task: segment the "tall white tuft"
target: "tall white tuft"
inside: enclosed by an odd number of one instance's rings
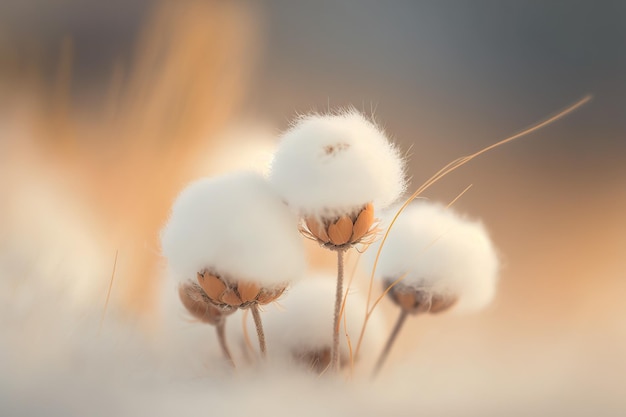
[[[376,269],[376,276],[384,280],[394,280],[406,274],[400,285],[458,300],[453,308],[458,311],[468,311],[480,309],[489,303],[494,296],[499,270],[499,262],[496,250],[483,224],[478,221],[472,221],[463,217],[450,208],[431,202],[420,201],[411,203],[399,216],[393,226],[383,247]],[[368,265],[372,268],[381,240],[370,246],[365,255]],[[386,229],[398,208],[383,213],[382,226]]]
[[[355,110],[347,110],[337,114],[327,115],[314,114],[301,117],[283,134],[271,165],[270,180],[284,199],[303,216],[318,216],[339,215],[350,212],[372,202],[376,208],[382,208],[394,202],[405,191],[405,164],[398,149],[390,142],[382,130]]]
[[[253,282],[268,287],[286,284],[302,277],[306,264],[303,243],[298,231],[297,220],[264,178],[259,175],[248,172],[239,172],[218,177],[203,179],[193,183],[183,190],[173,205],[171,215],[161,234],[162,253],[167,260],[171,273],[182,282],[196,279],[196,273],[206,269],[235,280]]]

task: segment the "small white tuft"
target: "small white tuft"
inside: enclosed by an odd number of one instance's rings
[[[293,286],[280,300],[281,309],[268,310],[263,317],[269,352],[274,351],[278,354],[291,354],[295,352],[312,352],[332,348],[332,329],[336,284],[336,277],[328,275],[312,275]],[[356,346],[364,319],[365,301],[361,295],[355,292],[350,292],[346,301],[345,320],[353,351]],[[374,314],[370,319],[360,352],[360,362],[372,358],[382,347],[384,328],[382,316]],[[344,319],[342,316],[340,331],[340,353],[342,358],[350,358],[349,346],[345,335]]]
[[[248,172],[239,172],[218,177],[203,179],[193,183],[181,192],[173,206],[171,216],[161,235],[162,251],[174,276],[183,281],[196,278],[196,273],[204,269],[209,269],[227,278],[242,281],[257,282],[264,286],[275,286],[290,282],[301,277],[305,269],[305,259],[303,242],[298,232],[297,220],[271,187],[260,175]]]
[[[270,180],[288,203],[303,215],[335,215],[353,211],[370,202],[378,208],[383,208],[394,202],[405,191],[405,165],[398,149],[388,140],[383,131],[354,109],[333,115],[311,115],[300,117],[291,128],[284,133],[271,165]]]
[[[494,296],[499,269],[498,256],[485,228],[481,222],[465,219],[451,209],[435,203],[421,201],[410,204],[399,216],[393,226],[383,247],[376,269],[376,276],[385,279],[397,279],[406,274],[401,284],[416,288],[429,290],[440,295],[452,296],[458,299],[453,309],[460,311],[478,310],[488,304]],[[377,241],[365,253],[370,268],[372,267],[381,241]],[[382,227],[387,228],[398,208],[383,213]]]

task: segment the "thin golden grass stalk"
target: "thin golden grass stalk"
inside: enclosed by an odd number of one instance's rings
[[[369,282],[366,306],[366,315],[357,344],[355,355],[359,353],[368,319],[369,308],[373,287],[374,278],[377,265],[381,252],[390,231],[398,217],[407,206],[417,197],[440,179],[479,156],[489,151],[534,132],[568,115],[588,102],[592,99],[592,95],[586,95],[580,100],[542,121],[537,123],[522,131],[486,147],[472,154],[458,158],[445,166],[436,173],[417,189],[405,202],[398,210],[389,225],[383,237],[381,244],[378,249]]]
[[[249,312],[249,309],[244,309],[242,316],[242,327],[244,343],[243,346],[244,357],[251,363],[252,361],[251,357],[249,353],[254,351],[252,343],[248,330],[247,324],[247,320]]]
[[[113,268],[108,288],[105,302],[102,313],[101,318],[99,325],[98,334],[100,334],[102,329],[106,314],[109,303],[116,270],[117,265],[118,251],[116,251],[114,259]]]
[[[400,332],[409,313],[409,310],[402,308],[396,323],[389,337],[383,350],[380,355],[378,360],[372,373],[372,379],[377,376],[385,362]],[[375,307],[400,281],[403,277],[389,285],[370,311],[373,312]],[[448,209],[456,203],[472,186],[472,184],[470,184],[451,201],[447,206]],[[427,246],[429,247],[442,237],[444,236],[442,235]]]
[[[449,208],[455,204],[473,185],[474,184],[469,184],[466,188],[453,199],[447,206],[447,208]]]
[[[342,314],[343,314],[344,327],[344,331],[347,344],[349,356],[349,363],[350,375],[351,379],[353,377],[354,367],[354,360],[353,349],[351,340],[350,336],[348,332],[347,319],[347,315],[345,311],[345,309]]]

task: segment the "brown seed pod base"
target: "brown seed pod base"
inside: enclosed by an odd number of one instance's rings
[[[229,306],[221,307],[214,304],[209,298],[200,286],[196,283],[190,281],[179,286],[179,297],[182,303],[192,316],[204,323],[215,325],[223,321],[225,317],[235,311],[235,308]]]
[[[302,350],[294,351],[293,356],[295,360],[317,373],[322,373],[329,367],[331,358],[331,349],[329,347],[316,350],[306,351]],[[340,357],[340,365],[342,368],[346,366],[348,362],[345,357]]]
[[[241,282],[232,284],[227,282],[220,277],[207,271],[197,273],[198,283],[212,302],[219,306],[237,308],[246,308],[255,303],[263,305],[274,301],[281,296],[285,289],[285,287],[271,289],[263,288],[256,284],[247,282]]]
[[[306,229],[301,229],[306,236],[318,241],[322,245],[328,248],[337,250],[347,248],[358,243],[367,243],[368,238],[373,237],[377,230],[371,226],[375,224],[373,204],[369,203],[363,207],[350,215],[345,215],[333,218],[323,218],[309,217],[305,218]]]
[[[430,313],[438,313],[449,309],[456,303],[457,299],[453,297],[437,294],[425,289],[417,289],[399,283],[392,287],[388,294],[392,301],[409,314]],[[395,280],[386,280],[385,283],[387,289]]]

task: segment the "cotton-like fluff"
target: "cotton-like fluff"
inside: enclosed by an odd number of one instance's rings
[[[211,298],[220,298],[222,294],[232,297],[229,292],[231,284],[240,283],[236,296],[242,299],[247,298],[259,288],[277,288],[281,291],[289,283],[302,277],[305,267],[305,259],[303,243],[297,230],[297,220],[264,178],[254,173],[240,172],[213,178],[203,179],[193,183],[183,190],[174,203],[169,221],[161,233],[162,252],[168,262],[171,273],[183,282],[198,277],[200,284]],[[233,301],[224,304],[238,305]]]
[[[269,310],[264,315],[264,324],[269,351],[275,355],[288,357],[308,367],[320,371],[326,368],[330,360],[330,353],[332,342],[332,334],[329,330],[333,322],[333,307],[335,299],[335,281],[333,276],[319,275],[312,275],[293,286],[280,300],[280,308]],[[382,347],[383,322],[379,315],[373,313],[368,324],[358,358],[353,358],[356,364],[367,362]],[[365,302],[362,296],[355,291],[349,293],[345,307],[347,329],[354,350],[358,339],[364,319]],[[343,315],[340,322],[340,356],[342,366],[349,366],[350,352],[345,332]]]
[[[287,202],[305,216],[323,216],[329,214],[342,214],[372,203],[377,207],[384,207],[394,202],[405,189],[404,162],[398,149],[389,141],[384,132],[358,112],[353,110],[330,115],[313,114],[299,118],[288,131],[283,134],[271,165],[270,180]]]
[[[409,312],[438,312],[453,306],[460,311],[478,310],[488,304],[494,296],[499,270],[499,262],[496,250],[482,222],[468,220],[451,209],[435,203],[421,201],[410,204],[399,216],[390,231],[381,253],[376,270],[376,276],[382,279],[385,287],[400,277],[405,276],[389,294],[394,301]],[[372,267],[380,244],[379,240],[366,251],[366,262]],[[389,225],[397,210],[390,210],[384,214],[383,224],[385,228]]]

